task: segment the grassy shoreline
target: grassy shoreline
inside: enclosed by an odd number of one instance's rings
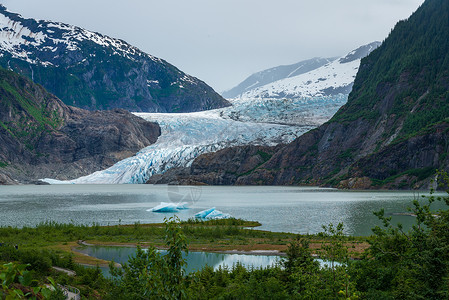
[[[100,226],[95,224],[91,226],[46,222],[33,227],[16,228],[8,227],[0,227],[1,242],[5,244],[16,245],[21,249],[52,250],[72,255],[75,263],[91,265],[107,265],[107,261],[99,260],[76,251],[83,244],[103,246],[136,247],[154,247],[160,249],[165,249],[164,236],[164,224],[160,223],[105,226]],[[179,223],[183,233],[189,242],[188,251],[194,251],[253,254],[262,251],[269,253],[283,255],[291,242],[299,237],[309,239],[312,251],[318,251],[323,243],[323,239],[316,235],[300,235],[291,233],[266,231],[254,229],[262,224],[257,222],[234,219],[226,220],[200,221],[190,220]],[[365,238],[348,237],[348,245],[354,258],[359,256],[369,246]]]
[[[144,248],[153,247],[160,249],[165,249],[166,245],[164,241],[165,231],[165,225],[161,223],[102,226],[95,224],[91,226],[46,222],[33,227],[16,228],[8,227],[0,227],[1,243],[13,245],[18,245],[19,249],[28,250],[47,250],[59,252],[65,255],[71,255],[75,263],[86,265],[108,265],[108,261],[100,260],[81,253],[76,249],[84,245],[101,246],[132,247],[140,246]],[[203,221],[191,220],[183,221],[179,224],[183,233],[189,242],[188,249],[192,251],[251,254],[285,255],[289,244],[299,238],[309,239],[311,252],[317,254],[326,242],[326,238],[318,235],[300,235],[291,233],[266,231],[255,229],[262,224],[257,222],[234,219]],[[345,242],[352,258],[359,258],[368,247],[367,237],[346,237]]]

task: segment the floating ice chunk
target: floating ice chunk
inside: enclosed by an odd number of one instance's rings
[[[207,221],[208,220],[226,219],[232,218],[231,217],[231,215],[226,213],[224,213],[218,210],[215,210],[206,216]]]
[[[195,213],[195,218],[205,219],[207,215],[209,215],[211,212],[215,210],[215,207],[201,211],[196,214]]]
[[[188,204],[187,202],[181,202],[177,204],[169,202],[161,202],[160,204],[152,208],[147,210],[147,211],[158,212],[179,212],[179,210],[189,209]]]
[[[151,209],[150,209],[146,211],[159,212],[178,212],[177,205],[173,203],[161,202],[161,204],[156,206]]]
[[[177,204],[176,203],[176,208],[179,210],[189,209],[188,204],[187,202],[181,202]]]
[[[195,215],[196,218],[205,220],[209,220],[226,219],[231,218],[231,215],[220,211],[215,209],[215,207],[209,209],[201,211]]]

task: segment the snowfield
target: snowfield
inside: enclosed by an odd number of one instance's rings
[[[360,58],[350,62],[341,63],[340,58],[324,66],[304,74],[280,80],[274,82],[248,91],[239,96],[238,99],[271,98],[287,97],[292,98],[317,97],[323,97],[329,95],[335,90],[337,94],[343,92],[349,94],[360,64]]]

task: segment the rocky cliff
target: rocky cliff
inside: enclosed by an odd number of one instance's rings
[[[88,111],[66,105],[53,95],[49,93],[42,87],[21,76],[0,68],[0,183],[12,183],[14,178],[20,182],[30,182],[45,177],[64,179],[82,176],[107,167],[118,161],[134,154],[142,148],[155,142],[160,134],[160,129],[158,125],[139,118],[124,110],[104,111]]]
[[[195,159],[191,166],[186,168],[173,168],[162,174],[152,176],[147,183],[156,184],[200,185],[204,184],[213,185],[229,185],[240,184],[240,180],[255,170],[269,160],[275,152],[283,146],[281,145],[275,147],[259,146],[243,146],[227,148],[213,153],[204,154]]]
[[[449,2],[442,0],[427,0],[409,19],[399,22],[382,45],[361,61],[361,65],[347,103],[336,114],[332,119],[318,128],[305,134],[279,150],[266,162],[247,174],[242,174],[235,182],[239,184],[275,184],[280,185],[303,184],[316,184],[349,188],[427,188],[437,169],[448,169],[449,111]],[[215,157],[210,155],[206,158],[212,161],[220,159],[218,152]],[[242,159],[238,155],[234,159]],[[247,161],[243,157],[242,164]]]
[[[185,73],[163,60],[143,52],[122,40],[112,38],[74,26],[61,23],[30,19],[26,19],[17,14],[8,11],[0,4],[0,65],[26,76],[60,98],[66,104],[90,110],[122,108],[131,111],[154,112],[187,112],[205,110],[231,105],[202,81]]]

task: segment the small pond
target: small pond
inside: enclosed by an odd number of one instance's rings
[[[200,252],[189,252],[185,257],[187,263],[186,272],[189,273],[194,272],[201,269],[207,265],[212,267],[215,269],[226,266],[231,267],[236,264],[239,263],[248,268],[264,268],[268,266],[272,266],[280,262],[281,257],[277,255],[259,255],[237,254],[222,253]],[[93,246],[88,246],[77,249],[77,251],[99,259],[117,262],[118,263],[123,264],[127,262],[130,256],[134,256],[136,252],[136,248],[132,247],[115,247]],[[102,268],[104,274],[108,276],[108,267]],[[161,254],[167,254],[166,250],[160,250]]]

